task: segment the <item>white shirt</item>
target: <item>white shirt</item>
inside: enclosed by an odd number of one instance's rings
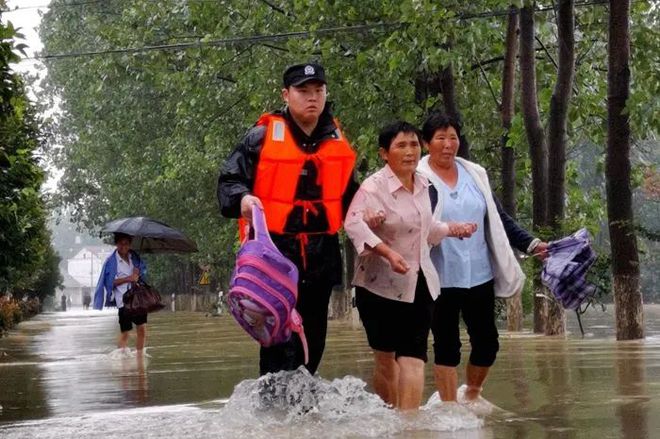
[[[117,273],[115,279],[127,277],[132,275],[134,267],[132,260],[129,252],[128,258],[128,262],[121,257],[118,252],[116,252],[117,268]],[[130,283],[124,283],[114,287],[113,290],[113,295],[116,302],[117,308],[123,308],[123,296],[130,287]]]

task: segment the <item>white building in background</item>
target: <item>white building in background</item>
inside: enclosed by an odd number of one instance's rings
[[[67,273],[83,287],[89,287],[93,290],[99,277],[102,266],[105,260],[113,251],[115,247],[109,246],[84,246],[73,258],[67,259]]]

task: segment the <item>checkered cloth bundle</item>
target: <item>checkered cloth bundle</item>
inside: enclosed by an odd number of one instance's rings
[[[569,236],[549,243],[548,248],[548,257],[545,261],[541,277],[542,281],[552,292],[565,309],[577,310],[584,301],[591,298],[597,292],[597,287],[586,280],[587,272],[596,259],[596,254],[591,245],[591,239],[588,231],[583,228]]]

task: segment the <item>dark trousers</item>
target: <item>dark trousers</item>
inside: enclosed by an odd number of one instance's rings
[[[499,349],[498,332],[495,323],[494,306],[494,284],[492,280],[483,284],[468,289],[460,288],[442,288],[440,296],[436,300],[432,325],[432,330],[434,337],[434,344],[435,364],[454,367],[460,363],[461,353],[459,318],[461,313],[466,325],[471,345],[470,363],[475,366],[490,367],[494,362]]]
[[[310,373],[314,374],[318,368],[324,351],[327,329],[328,307],[333,285],[328,283],[324,284],[313,283],[303,280],[298,283],[298,299],[296,307],[303,320],[304,332],[307,340],[309,360],[306,366]],[[261,346],[260,353],[260,375],[285,370],[294,370],[304,363],[304,353],[302,344],[298,335],[294,333],[288,342],[266,348]]]

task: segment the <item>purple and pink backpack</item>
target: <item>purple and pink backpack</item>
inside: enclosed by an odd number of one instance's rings
[[[301,317],[295,309],[298,291],[297,287],[299,274],[297,267],[278,250],[269,235],[263,209],[257,206],[252,206],[252,223],[254,238],[244,241],[237,255],[235,268],[231,281],[227,300],[231,313],[242,328],[263,346],[267,347],[288,341],[294,331],[298,333],[303,345],[306,364],[308,359],[308,350]]]

